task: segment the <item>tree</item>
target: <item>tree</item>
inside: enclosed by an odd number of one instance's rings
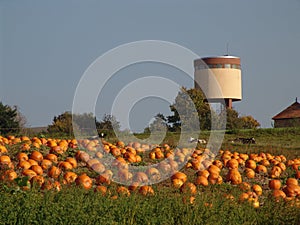
[[[260,123],[251,116],[249,115],[247,116],[240,117],[242,125],[242,128],[245,129],[254,129],[260,126]]]
[[[165,132],[169,128],[167,123],[167,119],[163,114],[159,113],[155,116],[155,117],[153,122],[148,127],[144,129],[144,133],[157,132]]]
[[[21,113],[17,106],[14,106],[14,107],[17,111],[16,121],[20,124],[19,125],[21,132],[24,131],[25,127],[26,129],[27,120],[25,116]]]
[[[241,129],[242,125],[241,122],[242,122],[239,117],[239,115],[237,111],[233,109],[229,109],[229,108],[226,110],[227,114],[227,118],[226,129],[229,130],[237,129]]]
[[[227,109],[227,123],[226,127],[228,130],[237,129],[254,129],[260,126],[260,123],[251,116],[239,116],[239,113],[233,109]]]
[[[225,123],[226,121],[226,129],[251,129],[256,128],[260,126],[259,122],[251,116],[245,116],[241,117],[237,111],[233,109],[228,109],[219,113],[210,108],[210,106],[205,100],[204,94],[201,90],[197,89],[187,89],[183,87],[175,99],[175,103],[170,106],[173,115],[168,116],[168,123],[171,125],[170,128],[171,131],[180,131],[182,125],[181,123],[183,118],[185,120],[186,130],[193,130],[197,129],[197,128],[194,122],[195,120],[195,116],[199,117],[200,127],[201,130],[211,130],[212,120],[216,126],[212,129],[223,129],[225,128]],[[195,115],[192,109],[192,103],[197,111],[197,115]],[[227,120],[223,121],[222,116],[225,111]],[[191,98],[192,102],[187,99]],[[177,112],[181,110],[181,113]]]
[[[59,115],[54,117],[53,122],[51,125],[49,125],[47,129],[49,133],[62,133],[69,134],[69,135],[73,134],[73,129],[75,129],[82,135],[96,135],[96,117],[92,114],[94,113],[73,114],[72,113],[67,111]]]
[[[19,123],[17,119],[18,114],[17,109],[15,106],[14,108],[7,105],[4,105],[1,101],[0,103],[0,133],[2,134],[15,133],[19,132],[20,128]]]
[[[103,117],[102,121],[98,122],[96,122],[96,126],[98,131],[101,132],[105,132],[111,134],[113,134],[115,130],[115,132],[119,132],[120,130],[120,122],[114,117],[116,116],[105,114]]]
[[[171,125],[171,131],[179,131],[181,128],[182,122],[184,119],[186,128],[190,130],[198,130],[199,128],[195,122],[195,118],[199,118],[200,129],[206,130],[210,129],[211,125],[211,112],[209,104],[204,101],[204,95],[201,90],[197,89],[190,89],[188,90],[182,86],[181,90],[176,97],[175,103],[170,106],[170,108],[174,115],[168,116],[168,121]],[[191,99],[192,101],[188,100]],[[194,108],[196,111],[195,113]],[[181,113],[178,112],[181,111]]]
[[[73,133],[72,120],[72,114],[69,112],[65,112],[57,116],[54,116],[53,123],[50,125],[49,125],[47,129],[49,133],[63,133],[71,135]]]

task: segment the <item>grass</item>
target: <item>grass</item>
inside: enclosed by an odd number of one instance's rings
[[[285,202],[276,202],[271,200],[265,201],[264,207],[258,208],[253,208],[250,204],[240,203],[230,200],[224,198],[223,193],[232,191],[235,195],[234,188],[224,184],[219,186],[212,186],[207,188],[197,195],[194,204],[183,203],[182,197],[177,190],[164,189],[160,190],[156,190],[155,196],[147,197],[134,193],[129,197],[120,197],[116,199],[112,199],[108,197],[104,197],[100,194],[73,187],[65,188],[59,192],[48,191],[46,192],[41,192],[34,190],[26,192],[19,191],[15,192],[2,192],[0,200],[0,224],[267,224],[300,224],[300,212],[299,208],[291,207],[287,207]]]

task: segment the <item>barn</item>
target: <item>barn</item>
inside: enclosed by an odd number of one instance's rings
[[[300,127],[300,104],[297,100],[297,98],[296,97],[296,101],[291,105],[276,115],[272,118],[274,121],[274,126],[275,128],[284,127]]]

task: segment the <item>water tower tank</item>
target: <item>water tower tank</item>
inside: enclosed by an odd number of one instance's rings
[[[205,94],[206,99],[212,102],[220,102],[225,99],[226,108],[232,108],[232,101],[240,101],[242,98],[242,89],[241,70],[240,57],[230,56],[225,55],[227,56],[207,57],[203,58],[194,60],[194,65],[195,71],[194,76],[195,84],[195,88],[201,88]]]

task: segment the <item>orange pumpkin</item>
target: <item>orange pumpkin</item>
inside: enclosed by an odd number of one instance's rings
[[[52,178],[56,179],[60,176],[61,172],[62,171],[58,168],[59,167],[53,166],[49,169],[48,174],[48,176]]]
[[[67,184],[71,184],[71,183],[75,182],[76,178],[77,178],[77,174],[73,172],[69,171],[67,171],[66,173],[65,171],[64,177],[63,175],[65,181],[66,181]]]
[[[256,184],[252,186],[253,191],[259,196],[263,194],[262,193],[263,191],[261,186],[257,184]]]
[[[140,186],[139,193],[145,196],[154,195],[154,191],[152,187],[150,186],[142,186],[141,188]]]
[[[49,169],[52,165],[52,161],[51,161],[47,159],[43,159],[40,165],[41,165],[42,169],[45,170]]]
[[[227,162],[226,167],[228,167],[230,169],[234,169],[238,168],[239,164],[237,159],[232,159]]]
[[[26,161],[20,161],[18,164],[18,168],[27,169],[29,169],[31,166],[30,162]]]
[[[84,174],[79,175],[76,179],[75,181],[77,185],[78,185],[84,188],[84,189],[88,189],[92,188],[92,186],[93,182],[91,178],[84,173]]]
[[[143,172],[137,172],[134,177],[133,179],[134,181],[139,183],[142,184],[146,184],[148,181],[149,180],[147,174]]]
[[[37,165],[33,165],[29,168],[32,170],[35,172],[36,172],[37,175],[42,175],[43,174],[43,170],[41,166]]]
[[[18,152],[17,159],[20,161],[27,161],[28,159],[28,155],[26,153],[20,152],[19,154]]]
[[[28,176],[29,178],[30,179],[38,174],[34,171],[30,169],[24,169],[22,173],[24,176]]]
[[[58,159],[56,155],[54,154],[49,153],[49,155],[48,153],[45,157],[45,159],[47,159],[53,162],[53,163],[57,163],[58,161]]]
[[[288,185],[294,185],[298,186],[298,180],[294,178],[288,178],[286,181],[286,185],[290,186]]]
[[[231,183],[235,185],[238,184],[242,183],[242,177],[238,170],[239,169],[233,169],[229,170],[229,171],[226,177],[226,180],[231,182]]]
[[[69,159],[68,157],[65,161],[70,163],[71,164],[73,168],[77,168],[77,160],[74,158],[69,157]]]
[[[11,160],[9,156],[7,155],[1,155],[0,158],[0,164],[7,165],[12,162],[11,161]]]
[[[250,159],[248,160],[247,160],[245,164],[246,168],[249,168],[255,170],[256,166],[257,166],[255,161]]]
[[[176,179],[172,179],[172,183],[175,188],[180,188],[184,183],[182,179],[174,178]]]
[[[281,181],[280,180],[272,179],[274,180],[270,180],[269,183],[269,188],[275,190],[279,190],[281,187]]]
[[[40,152],[36,151],[33,151],[30,156],[30,159],[32,159],[38,162],[41,162],[43,160],[43,156]]]
[[[194,184],[190,182],[187,182],[183,184],[180,188],[180,190],[182,193],[194,195],[197,193],[197,189],[195,185],[196,184]]]
[[[100,163],[93,164],[91,167],[95,172],[99,173],[103,173],[105,171],[105,167],[102,163],[98,162]]]
[[[267,168],[263,165],[258,165],[255,170],[257,173],[267,173]]]
[[[6,170],[2,176],[2,178],[1,176],[2,180],[8,181],[12,181],[18,177],[17,173],[13,170],[11,168],[10,170]]]
[[[274,189],[272,194],[274,198],[278,200],[282,198],[283,199],[287,198],[286,197],[286,195],[282,190]]]
[[[197,176],[195,183],[195,184],[204,186],[208,186],[209,182],[208,184],[208,180],[207,177],[200,175],[202,176]]]
[[[282,169],[278,166],[273,166],[269,173],[269,176],[272,178],[279,178],[282,172]]]
[[[117,193],[120,195],[129,197],[130,195],[130,191],[128,190],[129,189],[123,186],[121,186],[117,188]]]
[[[99,185],[95,187],[94,192],[96,192],[100,193],[104,196],[108,193],[107,188],[108,187],[101,185]]]
[[[176,172],[176,173],[172,175],[171,179],[174,180],[175,179],[179,179],[183,181],[183,183],[187,181],[187,175],[181,172]]]
[[[199,176],[203,176],[207,178],[208,178],[208,177],[210,174],[208,170],[200,170],[202,171],[198,171],[197,174]]]
[[[42,186],[45,181],[44,177],[40,175],[36,175],[38,176],[34,176],[31,180],[31,183],[34,185],[35,184],[39,186],[40,188]]]

